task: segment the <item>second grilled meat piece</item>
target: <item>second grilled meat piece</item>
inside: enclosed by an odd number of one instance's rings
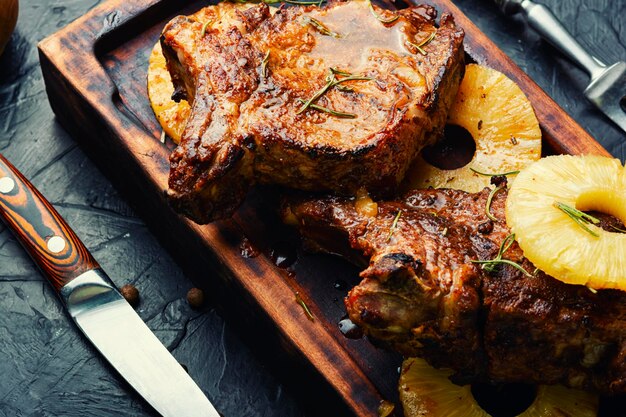
[[[456,370],[455,382],[464,383],[478,380],[500,382],[561,383],[572,387],[590,389],[609,394],[626,393],[626,292],[603,290],[594,293],[585,287],[565,284],[538,271],[524,258],[517,244],[513,244],[502,257],[520,263],[530,276],[510,266],[501,265],[489,273],[471,261],[495,259],[502,243],[510,233],[504,221],[505,190],[497,193],[489,210],[499,220],[494,222],[487,217],[485,211],[489,189],[475,194],[454,190],[415,190],[399,201],[378,203],[378,215],[372,218],[358,213],[353,200],[334,197],[322,199],[294,199],[285,207],[285,217],[298,225],[303,236],[334,253],[345,253],[353,259],[355,251],[360,252],[370,265],[361,273],[362,282],[350,291],[345,303],[351,320],[361,326],[369,336],[408,356],[421,356],[437,367],[447,367]],[[347,243],[342,247],[337,244],[340,239]]]
[[[170,158],[169,197],[174,207],[197,222],[204,223],[230,215],[242,201],[248,189],[254,182],[278,184],[297,189],[337,192],[350,195],[363,186],[376,194],[392,193],[421,148],[435,140],[442,130],[463,73],[463,31],[456,27],[451,16],[444,14],[436,27],[436,10],[430,6],[416,6],[397,12],[398,20],[385,24],[376,18],[365,1],[334,2],[326,7],[292,7],[271,9],[264,3],[247,8],[236,4],[224,3],[206,8],[203,22],[194,17],[180,16],[167,23],[160,40],[179,96],[193,101],[191,113],[179,145]],[[341,82],[320,93],[331,82],[356,76],[361,79]],[[311,107],[303,104],[315,97]]]

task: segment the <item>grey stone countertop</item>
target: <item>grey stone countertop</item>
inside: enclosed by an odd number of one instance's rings
[[[132,282],[140,291],[142,298],[138,313],[181,363],[186,364],[191,375],[225,416],[275,416],[320,415],[297,390],[284,384],[268,364],[210,304],[199,310],[191,310],[184,296],[193,285],[150,233],[142,221],[57,123],[47,100],[36,50],[37,43],[98,4],[98,0],[21,0],[19,21],[6,52],[0,59],[0,151],[20,169],[58,209],[119,286]],[[65,313],[51,288],[5,226],[0,223],[0,417],[32,416],[98,416],[147,416],[155,414],[105,363],[79,333]],[[624,160],[626,135],[614,126],[584,98],[582,93],[588,77],[543,41],[519,19],[508,20],[499,14],[492,2],[483,0],[457,0],[456,4],[525,71],[576,120],[614,155]],[[626,2],[622,0],[544,0],[584,46],[608,63],[626,59]]]

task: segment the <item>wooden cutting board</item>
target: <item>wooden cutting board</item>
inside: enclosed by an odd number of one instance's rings
[[[365,339],[348,339],[341,333],[338,324],[345,315],[343,299],[349,289],[358,282],[358,270],[338,258],[304,253],[295,232],[280,224],[275,210],[278,197],[276,190],[263,188],[253,190],[243,206],[232,219],[200,227],[173,212],[164,198],[169,168],[168,156],[174,145],[160,142],[161,131],[150,109],[145,86],[148,58],[164,24],[175,15],[189,13],[206,5],[207,1],[183,2],[176,0],[110,0],[40,43],[39,48],[42,69],[50,102],[59,120],[139,211],[153,231],[198,284],[210,293],[230,321],[241,323],[241,328],[266,349],[279,351],[287,364],[304,373],[300,379],[303,385],[315,387],[315,395],[325,392],[343,399],[348,408],[360,416],[374,416],[381,400],[397,401],[398,355],[378,349]],[[501,71],[516,81],[532,102],[542,127],[546,153],[591,153],[609,155],[606,151],[578,125],[448,0],[426,0],[443,11],[450,11],[466,33],[465,48],[470,59]],[[302,303],[309,308],[315,319],[310,319]]]

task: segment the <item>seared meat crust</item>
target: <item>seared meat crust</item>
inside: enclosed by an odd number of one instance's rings
[[[626,393],[626,293],[614,290],[602,290],[595,293],[585,287],[565,284],[536,270],[514,243],[503,256],[521,264],[531,277],[508,265],[502,265],[489,273],[471,261],[494,259],[509,232],[504,220],[505,190],[496,194],[489,211],[499,220],[494,222],[486,217],[485,208],[489,190],[474,194],[453,190],[414,190],[399,201],[378,203],[378,215],[374,218],[358,214],[353,200],[334,197],[319,199],[292,199],[284,208],[285,217],[296,222],[304,238],[315,240],[319,247],[326,248],[326,241],[319,236],[334,236],[333,253],[348,253],[353,260],[355,250],[361,253],[369,265],[361,274],[363,281],[351,291],[345,301],[350,318],[372,337],[407,356],[421,356],[437,367],[448,367],[456,370],[455,381],[461,383],[480,380],[498,382],[558,383],[608,394]],[[336,243],[339,235],[348,244],[342,248]]]
[[[417,6],[397,12],[400,18],[391,24],[383,24],[373,16],[364,1],[334,2],[326,7],[287,7],[273,11],[264,3],[252,6],[222,3],[191,17],[179,16],[168,23],[161,36],[162,47],[179,96],[194,102],[180,144],[170,157],[169,198],[174,207],[197,222],[204,223],[230,215],[238,207],[252,183],[271,183],[304,190],[331,191],[348,195],[363,187],[378,195],[392,194],[417,152],[440,134],[463,73],[463,31],[456,27],[451,16],[444,14],[435,27],[436,12],[431,6]],[[299,112],[303,100],[309,99],[327,83],[331,68],[373,79],[344,82],[341,88],[331,88],[315,104],[334,110],[354,114],[357,118],[340,118],[314,108]],[[425,41],[434,30],[436,36],[423,48],[424,56],[413,45]],[[327,35],[310,21],[319,22],[337,35]]]

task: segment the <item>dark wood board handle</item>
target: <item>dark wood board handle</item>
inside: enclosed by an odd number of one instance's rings
[[[98,267],[97,263],[77,236],[54,208],[41,194],[4,156],[0,154],[0,217],[18,239],[53,286],[57,292],[70,281],[85,272]]]

